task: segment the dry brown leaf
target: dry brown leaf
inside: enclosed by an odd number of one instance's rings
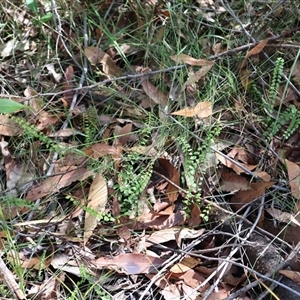
[[[250,78],[250,72],[245,68],[243,68],[239,73],[239,77],[243,87],[244,87],[245,90],[248,90],[252,81]]]
[[[99,221],[99,213],[104,212],[106,204],[108,200],[108,195],[107,184],[105,178],[101,174],[97,174],[94,179],[91,185],[89,194],[88,199],[87,209],[85,215],[84,238],[85,243],[92,234]]]
[[[220,185],[220,186],[223,191],[234,192],[232,191],[245,190],[249,190],[250,188],[250,182],[246,179],[237,174],[236,173],[223,171],[221,174],[222,181]]]
[[[188,85],[192,85],[199,81],[201,79],[209,72],[212,67],[212,65],[208,66],[204,66],[199,70],[196,72],[192,74],[189,74],[189,76],[187,80],[184,84],[182,90],[186,90],[185,89]]]
[[[142,254],[132,253],[126,253],[113,257],[101,257],[91,262],[94,267],[98,269],[110,269],[114,270],[119,273],[130,275],[135,274],[140,274],[157,273],[159,267],[166,261],[163,259]]]
[[[23,131],[23,129],[18,124],[18,123],[12,120],[6,115],[0,115],[0,134],[6,136],[16,136],[20,135]]]
[[[51,133],[46,136],[53,137],[68,137],[74,135],[76,131],[74,129],[70,128],[66,128],[66,129],[59,130]]]
[[[296,164],[286,159],[285,160],[285,161],[287,168],[289,180],[289,182],[291,189],[292,194],[295,198],[299,200],[300,198],[300,167]]]
[[[260,42],[253,48],[247,53],[246,58],[248,58],[252,56],[260,53],[264,48],[267,44],[269,40],[269,38],[267,38],[265,39]]]
[[[286,212],[282,212],[281,210],[273,208],[267,208],[269,209],[265,209],[272,217],[281,222],[287,223],[296,226],[300,226],[300,224],[292,214]]]
[[[201,215],[201,211],[199,207],[196,203],[193,203],[192,206],[189,220],[188,221],[188,226],[191,227],[195,227],[201,224],[202,219],[200,215]]]
[[[119,133],[119,137],[117,137],[119,144],[123,146],[130,140],[130,134],[132,131],[133,124],[131,123],[129,123],[122,127]]]
[[[300,272],[293,271],[287,270],[279,270],[279,273],[287,277],[295,282],[296,284],[300,285]]]
[[[164,170],[168,173],[168,176],[170,180],[171,181],[178,186],[180,186],[180,174],[179,172],[168,160],[164,159],[159,159],[159,163]],[[169,183],[167,188],[166,193],[168,197],[170,202],[174,202],[177,200],[178,196],[178,188],[173,185]]]
[[[192,269],[200,263],[201,262],[197,259],[192,257],[185,257],[178,263],[171,267],[170,272],[175,273],[182,273],[186,272],[191,269]]]
[[[254,172],[255,176],[256,175],[264,181],[267,182],[271,181],[271,177],[267,172],[261,171],[257,171],[259,172]]]
[[[105,143],[96,143],[98,144],[94,144],[86,149],[85,152],[85,154],[94,158],[98,158],[103,156],[106,155],[111,155],[115,158],[120,158],[120,153],[117,148],[109,145]]]
[[[171,278],[178,280],[182,280],[189,286],[193,288],[198,288],[201,283],[205,281],[205,278],[199,273],[191,269],[190,268],[187,272],[181,273],[171,273]],[[200,292],[206,291],[209,287],[210,286],[208,282],[206,285],[197,290]]]
[[[142,222],[145,227],[145,228],[162,229],[170,228],[178,225],[182,225],[184,223],[185,219],[185,215],[183,211],[177,211],[177,212],[169,214],[170,215],[159,215],[159,216],[155,213],[150,213],[146,215],[143,215],[138,218],[138,221]]]
[[[41,112],[40,111],[42,110],[43,106],[43,101],[42,99],[36,91],[32,88],[28,86],[25,90],[24,93],[28,101],[28,104],[31,108],[32,113],[36,114]]]
[[[96,65],[100,63],[103,65],[103,72],[110,78],[116,77],[120,75],[121,71],[121,70],[112,59],[109,55],[99,48],[91,46],[90,46],[86,48],[85,49],[85,54],[88,59],[91,63],[91,64]]]
[[[161,91],[151,83],[150,82],[149,80],[145,79],[141,83],[144,90],[148,97],[149,97],[157,104],[161,105],[163,109],[167,104],[168,100],[168,98],[167,94]]]
[[[169,300],[177,300],[181,299],[181,294],[179,290],[177,285],[175,284],[169,283],[171,284],[166,285],[160,293],[164,298],[162,299]],[[190,296],[189,299],[191,299]]]
[[[188,55],[182,54],[178,54],[180,55],[171,56],[170,58],[178,64],[186,63],[187,64],[194,66],[210,66],[214,65],[214,63],[213,61],[209,61],[204,59],[196,59]]]
[[[269,38],[267,38],[260,42],[246,54],[246,56],[243,60],[241,64],[240,64],[238,68],[241,69],[243,69],[245,66],[248,58],[252,56],[260,53],[264,48],[267,44],[269,40]]]
[[[200,102],[193,108],[185,108],[181,110],[171,113],[171,115],[177,115],[187,117],[192,117],[205,118],[211,116],[212,112],[212,103],[208,101],[204,102]]]
[[[65,79],[62,84],[63,88],[63,89],[65,92],[63,95],[63,99],[66,103],[70,104],[74,95],[74,91],[72,90],[74,85],[73,82],[74,74],[74,70],[72,66],[68,66],[64,74]]]
[[[227,167],[232,169],[233,170],[238,174],[245,173],[245,171],[234,163],[235,162],[231,162],[230,160],[223,156],[217,153],[215,153],[216,156],[219,161]],[[252,170],[256,168],[256,165],[250,165],[242,163],[239,164],[243,166],[247,169],[251,171]]]
[[[27,200],[33,201],[43,197],[59,191],[62,188],[68,186],[74,182],[79,180],[83,180],[92,175],[94,173],[85,168],[79,168],[75,166],[71,166],[73,167],[68,167],[68,169],[64,175],[58,175],[50,177],[41,183],[37,186],[30,189],[25,198]]]
[[[236,210],[237,210],[244,206],[244,205],[249,203],[255,199],[261,196],[265,193],[265,189],[270,187],[274,185],[274,182],[256,182],[250,184],[251,189],[249,190],[244,191],[240,191],[235,195],[232,197],[231,202]]]

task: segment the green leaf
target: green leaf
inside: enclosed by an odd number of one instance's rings
[[[51,19],[52,19],[52,13],[48,13],[40,17],[39,21],[43,23],[45,23]]]
[[[17,111],[21,109],[27,107],[22,104],[17,102],[10,99],[6,99],[0,98],[0,113],[12,113]]]
[[[29,9],[30,10],[36,13],[38,12],[38,4],[36,0],[26,0],[26,4]]]

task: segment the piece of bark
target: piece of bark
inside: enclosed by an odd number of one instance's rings
[[[262,235],[255,232],[252,232],[248,239],[250,243],[246,243],[244,247],[248,262],[254,270],[264,275],[268,273],[272,274],[279,264],[284,261],[280,253],[280,249],[277,248],[268,237]],[[230,214],[215,208],[211,211],[210,217],[213,222],[212,226],[218,226],[218,231],[235,234],[237,233],[233,230],[237,227],[235,225],[240,219]],[[273,291],[278,295],[280,299],[290,300],[295,299],[296,295],[283,287],[279,286]],[[300,292],[300,287],[290,279],[285,277],[280,281],[297,292]],[[251,227],[249,223],[244,222],[242,226],[241,231]],[[219,235],[219,238],[224,241],[228,240],[228,235]],[[269,282],[264,282],[269,286]]]
[[[262,274],[266,274],[272,272],[278,264],[284,261],[279,251],[272,243],[269,238],[261,235],[253,231],[247,240],[251,243],[246,243],[244,247],[246,251],[247,257],[248,262],[254,270]],[[240,220],[228,213],[215,209],[214,209],[210,217],[214,222],[216,226],[222,224],[220,230],[227,233],[237,234],[234,232],[235,224]],[[251,225],[243,222],[242,226],[241,231],[251,227]],[[229,238],[225,234],[223,238],[221,234],[220,239],[222,240],[224,237],[224,242]]]

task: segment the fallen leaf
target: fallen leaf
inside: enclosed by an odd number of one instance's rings
[[[20,135],[23,131],[22,127],[16,122],[8,117],[7,115],[0,115],[0,134],[6,136],[16,136]]]
[[[300,272],[293,271],[287,270],[279,270],[279,273],[287,277],[295,282],[296,284],[300,285]]]
[[[99,48],[91,46],[85,48],[85,54],[89,61],[94,65],[101,63],[103,67],[103,72],[110,78],[116,77],[120,75],[121,71],[120,69],[112,59],[109,55]]]
[[[88,203],[86,209],[85,217],[84,236],[84,241],[86,242],[92,234],[99,221],[99,213],[104,212],[106,204],[108,200],[108,193],[106,180],[104,178],[101,174],[97,174],[94,179],[91,185],[89,194],[88,199]]]
[[[247,53],[246,58],[248,58],[252,56],[260,53],[264,48],[267,44],[269,40],[269,38],[267,38],[265,39],[260,42],[253,48]]]
[[[176,284],[168,284],[170,285],[166,285],[161,292],[160,292],[162,296],[163,296],[165,300],[180,300],[181,298],[181,294]]]
[[[200,102],[193,108],[185,108],[181,110],[171,113],[171,115],[175,115],[187,117],[192,117],[205,118],[211,116],[212,112],[212,103],[208,101],[204,102]]]
[[[200,263],[201,262],[197,259],[192,257],[185,257],[178,263],[174,265],[170,268],[170,272],[175,273],[182,273],[186,272],[191,269],[192,269]]]
[[[300,226],[300,224],[296,219],[291,213],[283,212],[281,210],[273,208],[267,208],[269,209],[265,209],[272,217],[280,222],[288,223],[289,224],[293,225]]]
[[[249,190],[250,188],[250,182],[246,179],[235,173],[231,172],[222,171],[221,176],[222,181],[221,182],[220,186],[222,190],[222,191],[226,191],[230,192],[242,190]]]
[[[38,185],[29,190],[25,198],[27,200],[33,201],[43,197],[59,191],[62,188],[68,186],[74,182],[79,180],[83,180],[92,175],[94,173],[85,168],[79,168],[75,166],[71,166],[73,167],[69,167],[66,173],[62,175],[56,175],[48,178],[44,181]]]
[[[183,92],[188,85],[192,85],[199,81],[201,79],[209,72],[212,67],[212,65],[208,66],[204,66],[199,70],[196,72],[192,74],[189,74],[189,76],[187,80],[184,84],[182,88],[182,90]]]
[[[292,194],[296,199],[300,200],[300,167],[296,164],[286,159],[285,160],[285,161],[287,168],[289,180],[289,182],[291,189]]]
[[[117,148],[109,145],[105,143],[96,143],[89,147],[85,150],[85,154],[94,158],[98,158],[107,155],[111,155],[115,158],[120,158],[120,153]]]
[[[178,64],[186,63],[187,64],[194,66],[210,66],[214,65],[214,63],[213,61],[209,61],[204,59],[196,59],[188,55],[182,54],[178,54],[180,55],[171,56],[170,58]]]
[[[225,157],[217,153],[215,154],[218,160],[227,167],[232,169],[233,170],[238,174],[245,173],[245,171],[234,163]],[[257,167],[256,165],[250,165],[242,163],[239,164],[243,166],[247,169],[251,171]]]
[[[242,85],[246,91],[248,90],[252,82],[252,80],[250,78],[250,73],[248,69],[244,68],[240,70],[239,75],[240,80],[242,84]]]
[[[188,221],[188,227],[195,227],[201,224],[202,219],[200,215],[201,215],[201,211],[199,207],[196,203],[193,203],[192,206],[189,220]]]
[[[171,278],[178,280],[182,280],[189,286],[193,288],[197,288],[199,292],[201,292],[206,291],[209,287],[210,286],[209,283],[207,283],[202,287],[199,290],[198,288],[201,283],[205,281],[205,278],[199,273],[191,269],[190,268],[187,272],[181,273],[171,273]]]
[[[236,210],[237,210],[244,206],[244,205],[249,203],[255,199],[260,197],[261,196],[265,193],[265,189],[270,187],[274,185],[274,182],[256,182],[250,184],[250,190],[243,191],[239,191],[237,194],[232,197],[231,202],[235,209]]]
[[[267,44],[269,40],[269,38],[267,38],[260,42],[246,54],[246,56],[243,60],[241,64],[239,65],[238,69],[243,69],[245,66],[248,58],[252,56],[260,53],[264,48]]]
[[[162,168],[168,173],[168,176],[171,181],[178,186],[180,186],[180,174],[179,172],[168,160],[164,159],[159,159],[159,163]],[[170,202],[174,202],[177,200],[178,196],[178,188],[173,185],[169,183],[167,188],[166,193],[168,197]]]
[[[132,253],[127,253],[112,257],[101,257],[91,262],[93,266],[98,269],[110,269],[114,270],[119,273],[130,275],[135,274],[140,274],[157,273],[159,268],[165,261],[165,259],[150,256],[142,254]]]
[[[161,91],[151,83],[150,82],[149,80],[145,79],[141,83],[144,90],[148,97],[149,97],[157,104],[161,105],[163,108],[166,107],[168,101],[168,97],[167,94]]]

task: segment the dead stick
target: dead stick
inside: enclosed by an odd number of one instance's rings
[[[17,299],[22,300],[26,300],[26,297],[15,280],[14,276],[10,270],[7,267],[5,263],[1,257],[0,258],[0,274],[1,272],[7,285],[9,289],[12,293],[16,295]]]

